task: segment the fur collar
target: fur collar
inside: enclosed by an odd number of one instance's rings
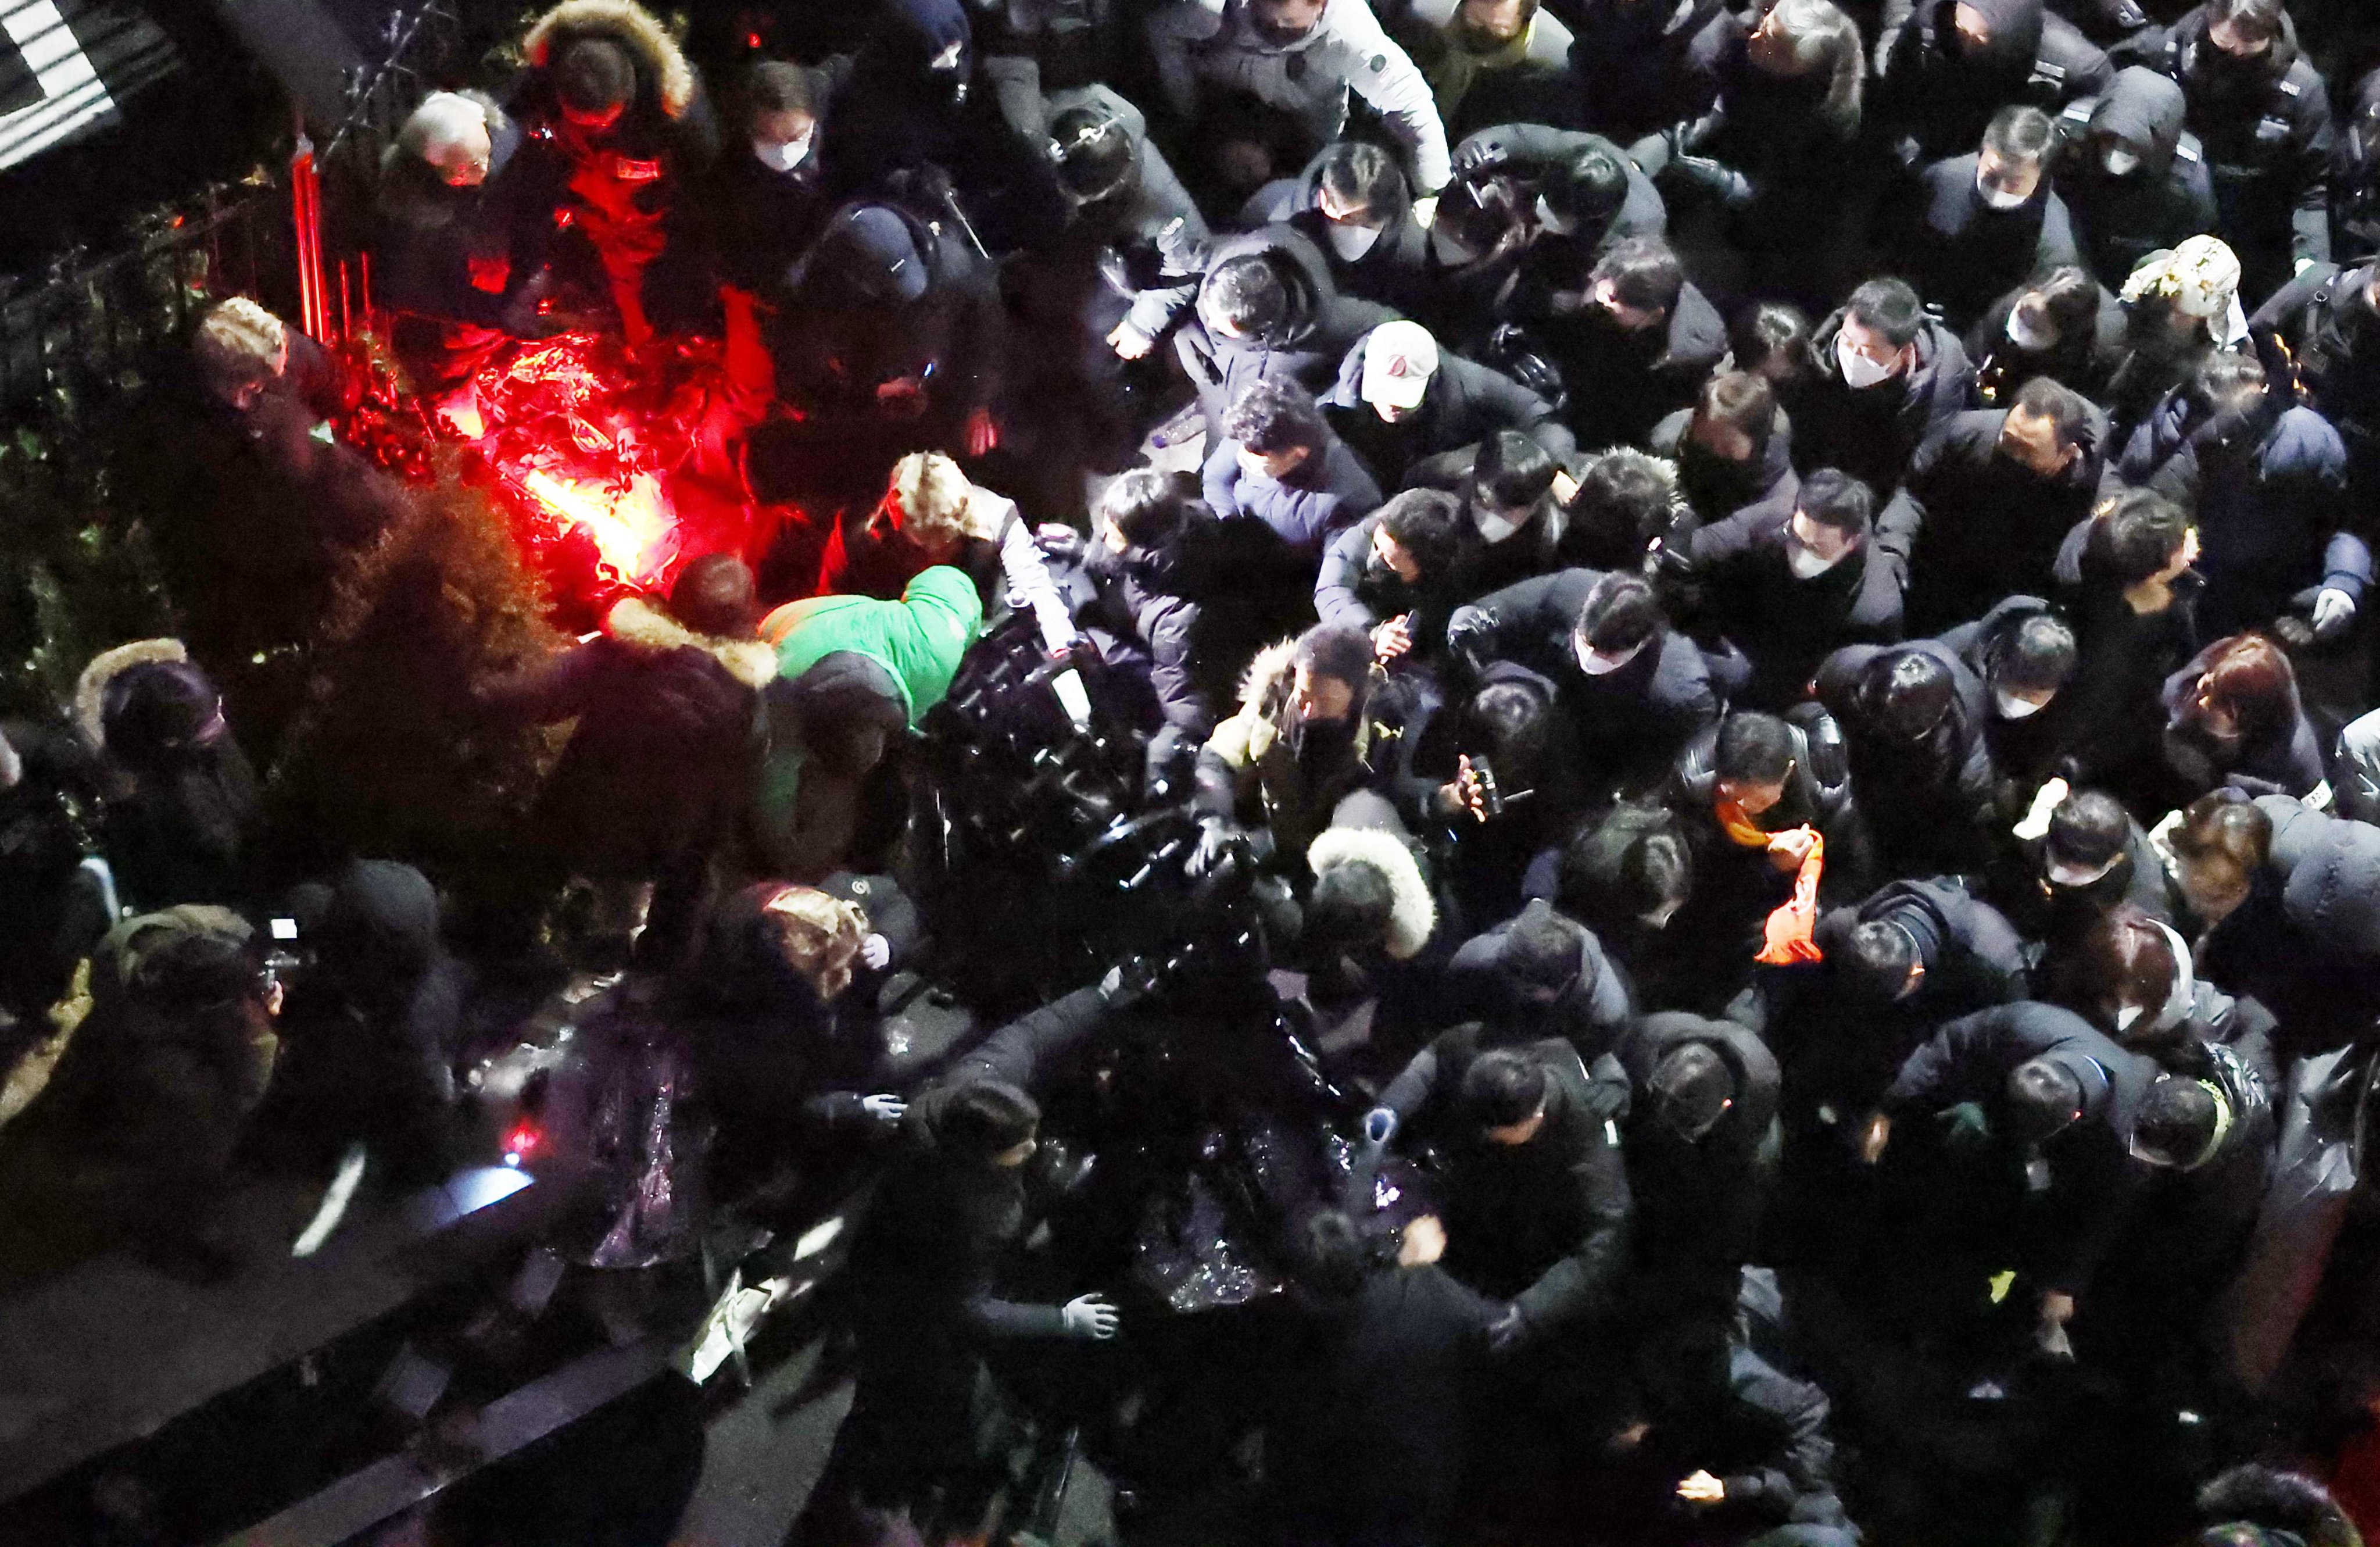
[[[1378,828],[1331,826],[1316,838],[1307,850],[1308,868],[1317,875],[1337,865],[1356,862],[1371,864],[1388,877],[1393,901],[1384,949],[1393,960],[1409,960],[1420,952],[1434,930],[1438,916],[1430,890],[1410,848],[1393,832]]]
[[[735,640],[696,634],[643,598],[630,597],[617,603],[606,618],[605,632],[615,640],[637,650],[657,653],[689,647],[707,652],[737,681],[756,690],[766,686],[776,675],[776,654],[771,647],[759,640]]]
[[[1239,702],[1243,713],[1269,716],[1285,699],[1293,678],[1296,640],[1291,638],[1261,649],[1243,672],[1239,690]]]
[[[134,641],[111,649],[93,658],[79,676],[74,696],[75,725],[90,748],[95,751],[104,748],[103,704],[106,688],[115,676],[139,664],[187,662],[188,653],[181,640],[167,638]]]
[[[663,111],[673,119],[683,116],[696,93],[696,78],[691,66],[661,22],[634,0],[562,0],[530,27],[522,47],[530,67],[547,67],[556,41],[584,34],[605,34],[626,46],[639,60],[643,71],[657,84]]]

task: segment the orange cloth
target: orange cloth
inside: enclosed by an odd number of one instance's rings
[[[1775,834],[1759,827],[1735,801],[1716,801],[1713,814],[1726,835],[1738,846],[1775,851],[1778,839],[1791,834],[1808,834],[1810,847],[1798,870],[1791,900],[1771,912],[1764,925],[1764,944],[1755,961],[1771,966],[1822,961],[1823,956],[1814,938],[1817,889],[1823,870],[1824,843],[1816,829],[1807,824]]]
[[[1780,966],[1821,961],[1824,955],[1814,940],[1817,890],[1823,870],[1824,838],[1813,828],[1805,826],[1797,830],[1810,834],[1810,848],[1799,866],[1791,900],[1770,913],[1764,926],[1764,947],[1755,956],[1757,963]]]

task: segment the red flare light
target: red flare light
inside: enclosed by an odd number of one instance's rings
[[[553,516],[589,534],[596,547],[604,575],[631,585],[656,581],[674,558],[675,527],[656,481],[648,473],[638,473],[624,492],[567,482],[542,469],[528,469],[520,485]]]

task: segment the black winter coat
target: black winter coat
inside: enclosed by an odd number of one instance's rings
[[[1882,1102],[1884,1112],[1912,1125],[1951,1106],[1972,1102],[1982,1107],[1997,1130],[2001,1126],[2007,1079],[2019,1066],[2039,1057],[2058,1063],[2073,1075],[2084,1096],[2082,1115],[2041,1147],[2052,1176],[2046,1204],[2052,1223],[2036,1237],[2039,1259],[2028,1264],[2049,1288],[2081,1297],[2101,1259],[2120,1235],[2144,1176],[2144,1167],[2129,1154],[2129,1139],[2139,1106],[2155,1072],[2154,1064],[2119,1047],[2069,1011],[2046,1004],[2021,1001],[1951,1021],[1908,1058]]]
[[[1915,340],[1915,362],[1905,375],[1863,390],[1850,387],[1842,377],[1835,342],[1843,315],[1840,311],[1821,323],[1813,341],[1819,367],[1795,411],[1797,465],[1805,475],[1814,469],[1832,466],[1868,483],[1880,501],[1902,480],[1921,442],[1941,423],[1971,405],[1974,373],[1956,334],[1929,319]]]
[[[1349,348],[1331,390],[1318,400],[1333,426],[1369,468],[1383,490],[1420,485],[1441,487],[1467,473],[1478,444],[1498,432],[1511,430],[1528,435],[1560,462],[1575,454],[1576,441],[1550,403],[1505,374],[1443,350],[1419,407],[1393,423],[1386,421],[1361,396],[1367,335]]]
[[[2186,105],[2181,89],[2164,74],[2134,64],[2118,71],[2101,94],[2071,104],[2059,121],[2074,152],[2064,157],[2056,180],[2088,265],[2105,291],[2119,291],[2133,269],[2152,252],[2174,248],[2188,237],[2215,229],[2217,213],[2213,184],[2198,139],[2185,129]],[[2138,157],[2138,164],[2119,177],[2107,172],[2106,155],[2118,149]]]
[[[1633,1197],[1636,1201],[1632,1297],[1642,1323],[1663,1324],[1694,1318],[1723,1322],[1733,1315],[1742,1268],[1754,1257],[1782,1139],[1779,1121],[1780,1075],[1777,1059],[1756,1035],[1731,1021],[1669,1011],[1645,1016],[1633,1027],[1620,1054],[1632,1083],[1632,1102],[1624,1145]],[[1660,1063],[1674,1051],[1699,1043],[1718,1054],[1735,1079],[1733,1103],[1710,1131],[1690,1141],[1663,1123],[1648,1105],[1648,1082]]]
[[[2364,488],[2380,469],[2380,311],[2372,304],[2373,285],[2380,279],[2380,264],[2367,262],[2350,270],[2317,263],[2275,292],[2249,319],[2250,333],[2261,356],[2270,361],[2281,358],[2274,344],[2285,345],[2290,371],[2307,405],[2337,428],[2349,452],[2350,480]]]
[[[1556,1040],[1527,1044],[1524,1051],[1545,1067],[1548,1082],[1545,1125],[1528,1143],[1507,1147],[1465,1131],[1451,1111],[1469,1064],[1486,1047],[1481,1028],[1472,1023],[1439,1035],[1383,1093],[1382,1103],[1406,1117],[1439,1118],[1444,1125],[1443,1213],[1450,1242],[1447,1270],[1482,1294],[1512,1301],[1532,1337],[1583,1326],[1615,1311],[1626,1270],[1631,1199],[1616,1127],[1628,1103],[1625,1078],[1616,1062],[1603,1061],[1591,1072],[1567,1042]]]
[[[1718,94],[1720,64],[1728,45],[1744,37],[1744,24],[1719,0],[1677,0],[1670,6],[1628,4],[1621,0],[1553,0],[1546,6],[1573,35],[1569,63],[1584,127],[1624,145],[1707,113]]]
[[[2069,530],[2092,513],[2106,469],[2109,435],[2105,413],[2092,407],[2077,454],[2059,473],[2046,480],[1998,451],[2008,409],[1984,409],[1957,413],[1934,430],[1916,452],[1907,480],[1877,518],[1878,544],[1902,557],[1908,572],[1907,623],[1912,632],[1928,634],[1976,617],[2010,593],[2046,593],[2054,585],[2057,556]]]
[[[1581,606],[1601,575],[1575,567],[1505,588],[1457,610],[1448,628],[1449,647],[1476,666],[1495,658],[1514,660],[1555,682],[1591,779],[1601,785],[1655,783],[1686,742],[1718,722],[1722,703],[1703,652],[1688,636],[1663,627],[1625,666],[1597,676],[1582,671],[1573,640]]]
[[[1954,652],[1930,640],[1892,646],[1852,645],[1830,654],[1816,673],[1818,697],[1840,725],[1854,788],[1876,792],[1863,810],[1866,831],[1889,874],[1956,873],[1979,869],[1985,858],[1996,781],[1984,730],[1990,713],[1990,692]],[[1942,720],[1915,746],[1898,741],[1876,725],[1862,700],[1861,678],[1874,662],[1906,652],[1928,656],[1949,673],[1951,700]]]
[[[1642,444],[1658,421],[1676,409],[1690,406],[1705,380],[1730,350],[1724,318],[1698,287],[1688,282],[1664,321],[1635,333],[1622,331],[1592,304],[1572,311],[1560,306],[1538,316],[1516,316],[1539,340],[1560,372],[1568,396],[1567,414],[1583,445],[1590,448]]]
[[[1972,152],[1937,161],[1925,168],[1920,180],[1920,205],[1907,250],[1911,279],[1925,300],[1939,307],[1951,328],[1963,331],[2004,292],[2040,272],[2082,262],[2067,209],[2046,177],[2027,202],[2009,212],[1986,205],[1976,187],[1979,155]]]
[[[1388,308],[1341,294],[1322,251],[1305,235],[1288,225],[1275,225],[1218,243],[1208,257],[1208,272],[1237,257],[1261,256],[1280,275],[1289,293],[1287,317],[1270,335],[1260,338],[1229,339],[1208,334],[1194,314],[1176,335],[1177,355],[1199,393],[1210,434],[1217,434],[1219,415],[1249,384],[1264,375],[1289,379],[1319,395],[1332,386],[1344,358],[1356,340],[1396,314]]]
[[[2103,91],[2114,72],[2107,56],[2062,17],[2046,14],[2042,0],[1987,0],[1978,6],[1989,22],[1989,40],[1979,49],[1964,46],[1953,27],[1954,0],[1920,0],[1880,57],[1871,110],[1880,123],[1915,143],[1899,151],[1904,165],[1964,152],[1976,145],[1992,116],[2003,105],[2024,103],[2055,115],[2066,101]]]
[[[1897,640],[1902,635],[1902,575],[1897,558],[1871,538],[1815,579],[1801,579],[1791,570],[1789,534],[1794,506],[1765,502],[1695,531],[1691,546],[1693,571],[1703,603],[1695,620],[1698,632],[1723,637],[1749,660],[1748,680],[1733,697],[1744,706],[1776,711],[1802,700],[1826,655],[1847,644]]]

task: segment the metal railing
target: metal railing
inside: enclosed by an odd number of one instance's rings
[[[210,187],[168,210],[144,218],[119,247],[99,253],[82,248],[60,256],[35,285],[0,301],[0,425],[31,422],[77,427],[153,377],[162,352],[184,337],[195,313],[224,296],[249,295],[286,319],[300,318],[309,283],[299,258],[310,241],[321,256],[316,331],[340,335],[370,302],[360,254],[379,156],[439,71],[451,65],[462,35],[452,0],[407,0],[393,6],[382,33],[380,64],[353,70],[346,83],[347,115],[316,154],[322,191],[305,242],[293,217],[294,166],[261,170],[240,185]]]

